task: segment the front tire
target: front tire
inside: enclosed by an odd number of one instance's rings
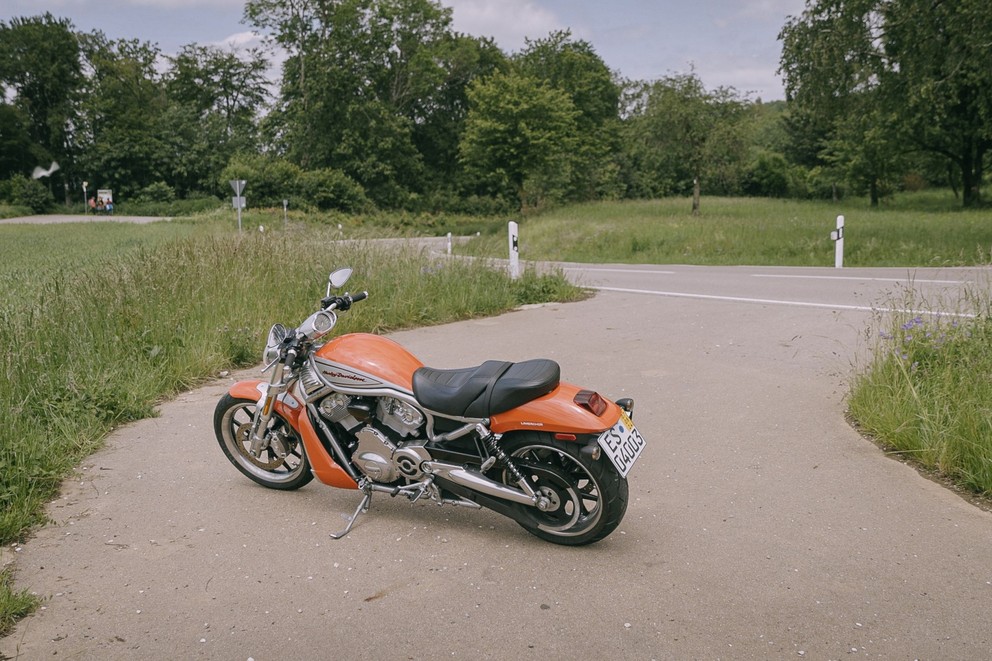
[[[604,538],[617,528],[625,513],[628,500],[628,483],[604,455],[595,461],[580,452],[579,444],[554,440],[549,434],[531,433],[518,433],[505,436],[501,443],[505,452],[513,458],[514,463],[534,490],[548,497],[552,503],[551,508],[544,512],[532,507],[522,507],[526,521],[519,521],[520,525],[537,537],[556,544],[577,546],[594,543]],[[516,486],[506,470],[501,475],[505,483]]]
[[[262,451],[258,457],[253,457],[249,451],[251,446],[250,431],[257,404],[255,400],[233,397],[226,393],[217,404],[214,416],[215,435],[222,450],[233,465],[248,478],[265,487],[281,490],[293,490],[301,488],[314,478],[301,440],[295,430],[278,414],[274,414],[269,423],[267,434],[278,434],[287,447],[289,453],[284,457],[279,457],[271,447]]]

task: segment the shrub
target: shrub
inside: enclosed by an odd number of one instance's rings
[[[175,192],[173,188],[164,182],[160,181],[149,185],[140,191],[135,200],[141,202],[171,202],[176,199]]]
[[[265,155],[239,155],[232,158],[220,177],[223,186],[227,187],[230,180],[242,179],[247,182],[245,197],[249,199],[252,207],[282,207],[282,199],[291,199],[296,207],[312,206],[322,210],[360,211],[369,209],[371,205],[362,186],[339,170],[325,169],[306,171],[298,166],[283,159]]]
[[[296,192],[304,202],[312,205],[321,210],[337,210],[349,212],[356,212],[369,210],[371,204],[360,184],[339,170],[325,169],[301,172],[296,181]]]
[[[10,180],[10,199],[16,205],[30,208],[35,213],[43,213],[52,207],[54,200],[48,188],[38,180],[28,178],[21,175],[14,175]]]

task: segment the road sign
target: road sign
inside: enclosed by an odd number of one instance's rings
[[[246,185],[246,180],[230,180],[229,182],[235,194],[240,197],[243,192]]]

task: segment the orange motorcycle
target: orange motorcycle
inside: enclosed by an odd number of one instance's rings
[[[269,379],[236,382],[219,401],[214,414],[215,433],[223,452],[240,472],[267,488],[290,490],[304,486],[314,478],[330,486],[361,491],[362,499],[343,530],[330,535],[337,540],[347,534],[377,492],[416,501],[425,497],[438,503],[490,509],[514,520],[534,535],[560,545],[584,545],[603,539],[621,523],[628,501],[627,475],[645,444],[632,422],[633,400],[609,401],[594,391],[560,381],[559,364],[546,358],[513,363],[495,360],[460,369],[430,369],[398,344],[384,337],[357,332],[321,342],[334,328],[338,315],[368,297],[367,293],[331,295],[350,279],[351,268],[332,272],[319,310],[293,330],[277,324],[271,328],[262,360]]]

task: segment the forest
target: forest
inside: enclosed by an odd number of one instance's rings
[[[519,52],[505,53],[491,40],[454,32],[451,11],[434,0],[246,0],[243,22],[267,37],[268,47],[238,50],[191,44],[165,55],[156,44],[77,31],[69,20],[47,13],[0,23],[0,201],[41,211],[84,207],[83,184],[114,190],[115,203],[229,198],[228,180],[247,179],[249,206],[276,206],[289,197],[295,207],[356,212],[379,209],[431,213],[525,213],[569,202],[692,196],[695,210],[702,195],[827,199],[866,195],[874,207],[897,191],[937,187],[952,190],[962,207],[980,206],[992,139],[992,9],[987,0],[809,0],[803,13],[786,19],[779,35],[785,101],[763,101],[733,88],[708,88],[693,70],[650,80],[630,80],[609,69],[592,45],[563,30],[532,39]],[[36,167],[59,168],[40,180],[31,176]]]

